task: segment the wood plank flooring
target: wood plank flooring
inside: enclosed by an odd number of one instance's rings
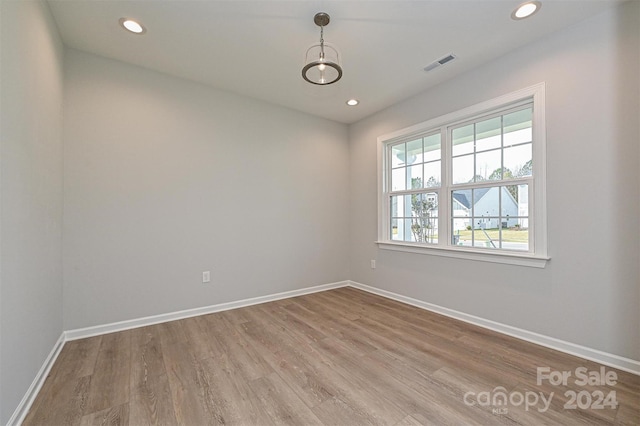
[[[339,425],[542,424],[640,425],[640,377],[607,367],[618,376],[615,386],[596,385],[582,386],[576,384],[575,368],[584,367],[590,372],[600,372],[600,365],[351,288],[344,288],[70,342],[66,343],[23,424],[27,425],[273,425]],[[547,380],[537,385],[537,367],[549,367],[551,371],[568,371],[572,374],[566,385],[553,385]],[[613,391],[616,407],[585,408]],[[505,405],[492,398],[501,390],[508,397]],[[542,400],[532,404],[540,395],[550,402],[547,410]],[[583,408],[569,409],[572,403],[582,404]],[[572,402],[572,391],[580,396]]]

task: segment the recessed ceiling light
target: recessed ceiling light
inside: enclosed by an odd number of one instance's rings
[[[511,15],[512,19],[517,20],[523,19],[531,16],[535,13],[540,10],[542,4],[538,1],[528,1],[518,6]]]
[[[351,99],[346,102],[346,104],[350,106],[355,106],[359,104],[359,100],[355,99]]]
[[[143,34],[146,32],[146,28],[140,23],[132,19],[128,18],[120,18],[119,22],[122,27],[131,32],[137,34]]]

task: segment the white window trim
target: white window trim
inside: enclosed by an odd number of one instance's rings
[[[545,88],[545,83],[543,82],[487,101],[378,137],[377,142],[378,196],[378,247],[382,249],[497,263],[544,268],[549,259],[547,249],[546,179]],[[458,121],[464,120],[506,106],[533,99],[533,137],[534,142],[533,155],[533,171],[534,178],[532,204],[529,215],[533,218],[533,243],[532,252],[491,251],[466,247],[452,246],[449,241],[445,244],[427,245],[389,239],[390,212],[387,206],[388,193],[385,187],[387,178],[388,165],[384,163],[387,158],[385,151],[387,145],[401,139],[406,139]],[[443,154],[442,159],[443,170],[449,167]],[[448,236],[450,225],[446,225]],[[450,217],[444,218],[449,223]]]

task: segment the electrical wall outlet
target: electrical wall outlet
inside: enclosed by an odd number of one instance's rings
[[[375,269],[376,267],[376,260],[371,260],[371,269]]]
[[[211,275],[210,271],[204,271],[202,274],[202,282],[205,283],[209,283],[211,280]]]

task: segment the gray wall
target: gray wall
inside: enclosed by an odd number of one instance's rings
[[[350,279],[446,307],[634,359],[640,359],[638,328],[640,297],[640,119],[640,3],[633,2],[561,32],[349,127],[73,50],[64,56],[64,121],[62,47],[46,6],[39,2],[0,0],[1,27],[0,266],[0,423],[6,423],[63,330],[114,322]],[[384,134],[542,81],[547,82],[548,184],[550,263],[543,270],[377,250],[376,137]],[[212,284],[200,283],[203,270],[212,270]],[[377,259],[377,270],[369,269],[369,259]]]
[[[0,224],[0,424],[5,424],[24,395],[62,332],[62,269],[61,250],[62,208],[62,105],[63,63],[62,46],[47,7],[38,1],[0,1],[1,26],[1,86],[0,189],[1,199]]]
[[[350,177],[351,279],[359,282],[502,323],[638,360],[640,356],[640,294],[640,247],[639,126],[639,54],[640,2],[629,2],[623,6],[555,34],[379,113],[350,127]],[[376,247],[376,137],[543,81],[547,84],[546,120],[547,124],[549,252],[552,259],[544,270],[380,250]],[[370,259],[377,259],[377,270],[370,269]]]
[[[78,51],[67,49],[65,58],[64,173],[64,329],[74,329],[248,298],[348,279],[348,143],[346,126]],[[211,270],[212,284],[202,284],[201,272]]]

